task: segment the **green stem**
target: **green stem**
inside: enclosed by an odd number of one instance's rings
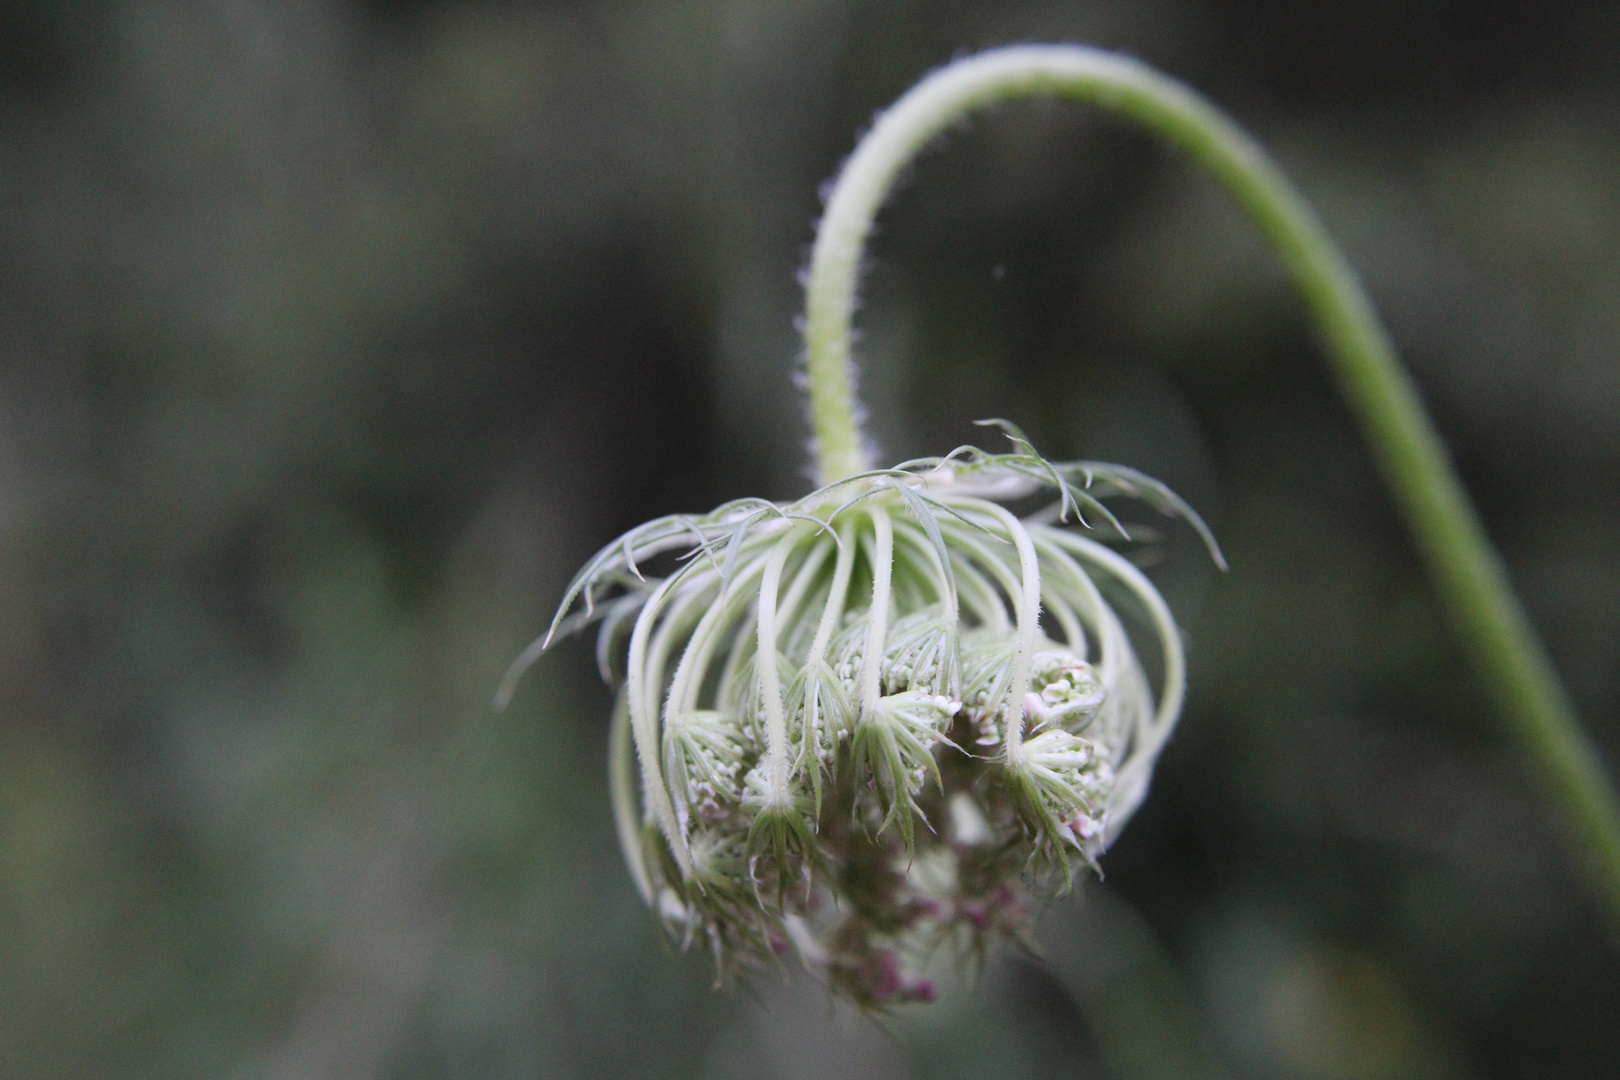
[[[1456,631],[1509,726],[1539,767],[1540,777],[1565,819],[1569,836],[1616,919],[1620,919],[1620,798],[1572,709],[1449,462],[1446,452],[1356,276],[1297,191],[1253,139],[1190,89],[1130,58],[1079,46],[1031,46],[1000,49],[953,63],[927,77],[879,119],[844,166],[818,231],[807,284],[805,327],[808,383],[820,478],[827,483],[866,470],[852,376],[850,327],[862,254],[874,218],[901,171],[927,144],[966,115],[991,103],[1036,96],[1075,98],[1117,113],[1165,139],[1211,173],[1252,219],[1286,263],[1326,346],[1343,390],[1406,519]]]

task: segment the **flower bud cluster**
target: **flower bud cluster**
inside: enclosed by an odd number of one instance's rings
[[[578,576],[548,637],[600,617],[603,674],[620,685],[613,735],[615,809],[628,865],[644,897],[677,939],[709,950],[721,975],[795,953],[836,992],[870,1009],[932,998],[935,956],[979,957],[998,940],[1026,937],[1032,896],[1066,891],[1078,860],[1093,864],[1135,809],[1180,706],[1183,668],[1178,633],[1155,589],[1127,560],[1068,524],[1084,507],[1123,531],[1097,498],[1126,493],[1203,524],[1162,486],[1117,466],[1048,463],[1011,430],[1020,453],[996,456],[970,450],[844,481],[793,504],[737,503],[703,517],[660,518],[607,547]],[[1156,694],[1106,591],[1129,597],[1153,635],[1165,676]],[[1044,486],[1057,488],[1057,512],[1018,519],[996,500],[1028,498]],[[686,548],[688,554],[664,577],[647,577],[639,564]]]

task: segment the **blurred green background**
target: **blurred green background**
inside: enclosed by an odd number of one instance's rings
[[[716,994],[706,960],[664,944],[622,869],[608,818],[603,690],[584,644],[544,659],[503,716],[487,706],[501,670],[544,623],[574,567],[621,530],[657,514],[806,491],[803,414],[792,383],[797,285],[824,183],[875,111],[953,54],[1017,40],[1080,40],[1130,51],[1201,87],[1274,148],[1367,278],[1596,740],[1620,758],[1620,4],[1585,2],[618,0],[542,4],[304,0],[11,1],[0,8],[0,1076],[26,1078],[986,1077],[1547,1078],[1620,1074],[1620,952],[1447,632],[1278,266],[1208,182],[1142,138],[1072,105],[1010,106],[968,125],[919,165],[880,225],[861,319],[872,434],[894,460],[989,438],[971,419],[1013,417],[1048,455],[1115,459],[1166,479],[1211,519],[1233,564],[1220,576],[1184,528],[1167,526],[1156,575],[1189,634],[1192,698],[1148,803],[1091,883],[1044,915],[1045,961],[1011,955],[932,1009],[878,1028],[837,1015],[802,973]]]

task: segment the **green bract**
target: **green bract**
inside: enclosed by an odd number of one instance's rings
[[[710,949],[722,974],[794,949],[838,991],[869,1007],[933,996],[922,966],[940,945],[977,954],[994,938],[1024,932],[1027,891],[1066,891],[1077,859],[1093,863],[1137,808],[1183,699],[1183,657],[1177,629],[1159,593],[1127,559],[1082,532],[1088,512],[1117,539],[1126,534],[1099,499],[1126,494],[1190,520],[1220,557],[1200,519],[1163,485],[1116,465],[1047,462],[1009,425],[1017,452],[998,456],[971,448],[847,478],[788,505],[744,499],[705,515],[662,518],[631,531],[595,556],[573,581],[549,633],[515,663],[502,692],[553,639],[600,618],[598,654],[604,676],[620,687],[614,722],[615,807],[626,860],[643,896],[680,940]],[[1156,694],[1107,594],[1131,598],[1153,633],[1164,676]],[[1001,504],[1028,501],[1045,491],[1056,501],[1021,519]],[[661,578],[642,567],[668,564]]]

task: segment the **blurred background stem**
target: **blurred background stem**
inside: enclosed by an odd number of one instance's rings
[[[1160,135],[1211,173],[1259,227],[1291,273],[1335,367],[1341,386],[1420,549],[1441,599],[1474,665],[1564,819],[1566,834],[1616,923],[1620,923],[1620,800],[1508,582],[1506,573],[1451,466],[1447,453],[1357,277],[1303,199],[1256,142],[1190,89],[1127,57],[1078,46],[1025,46],[996,50],[958,61],[928,76],[878,119],[839,175],[817,234],[806,291],[805,331],[809,390],[820,482],[826,483],[870,468],[862,443],[851,361],[851,322],[864,247],[876,214],[901,171],[938,135],[977,109],[997,102],[1039,96],[1073,98],[1101,106]]]

